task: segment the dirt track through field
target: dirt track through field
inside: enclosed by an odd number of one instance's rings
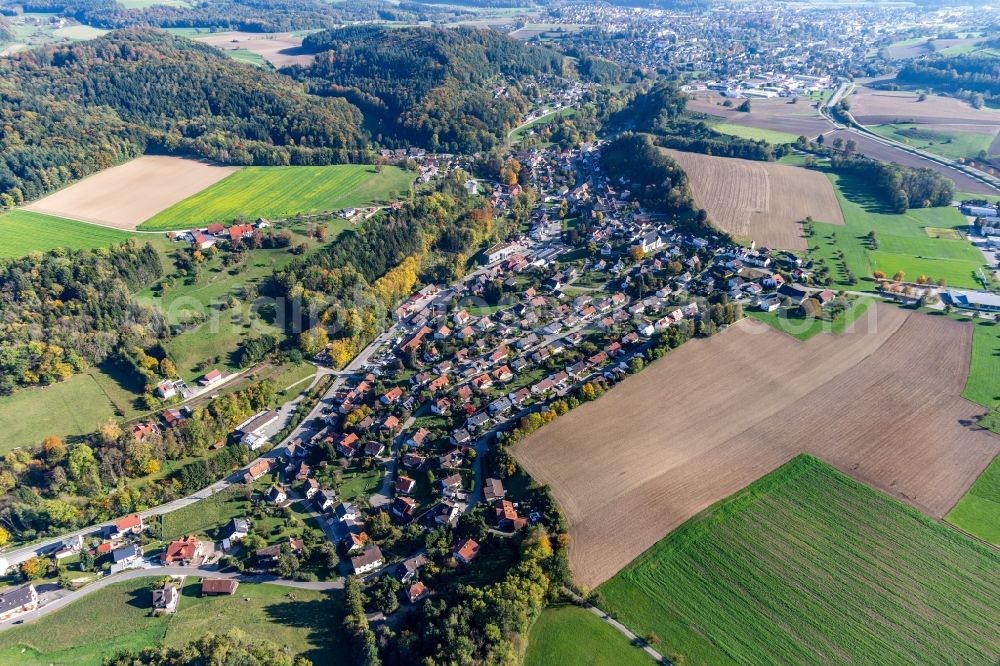
[[[803,251],[807,246],[800,222],[811,216],[816,221],[844,225],[843,215],[829,179],[817,172],[797,167],[766,162],[710,156],[667,149],[668,154],[688,173],[696,203],[706,209],[712,222],[725,231],[738,236],[751,238],[766,247]]]
[[[516,447],[514,453],[532,476],[549,487],[568,518],[572,540],[569,554],[577,581],[593,586],[605,580],[684,521],[804,451],[824,459],[858,479],[910,503],[931,516],[940,517],[951,508],[1000,449],[1000,438],[967,424],[983,409],[959,397],[966,378],[972,330],[963,323],[879,304],[850,331],[840,336],[821,334],[803,343],[756,322],[746,321],[713,338],[689,342],[603,396],[546,426]]]
[[[26,206],[28,210],[132,231],[145,220],[237,171],[237,167],[224,167],[189,159],[163,156],[144,156],[127,163],[97,173]]]

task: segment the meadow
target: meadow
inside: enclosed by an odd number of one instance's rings
[[[142,237],[128,232],[20,209],[16,209],[0,215],[0,259],[23,256],[34,251],[46,252],[58,248],[65,248],[69,250],[94,249],[122,242],[130,238]]]
[[[904,504],[852,480],[815,458],[800,456],[682,525],[599,588],[603,608],[640,635],[653,631],[662,639],[661,653],[683,655],[686,664],[880,663],[993,663],[1000,647],[1000,611],[994,602],[1000,594],[1000,557],[997,553],[925,517]]]
[[[971,324],[974,329],[969,376],[962,397],[987,407],[996,407],[1000,402],[1000,327],[992,322],[983,320],[976,320]]]
[[[723,123],[711,126],[714,131],[747,139],[766,141],[773,144],[780,144],[793,143],[797,141],[798,135],[793,134],[776,130],[759,128],[750,126],[730,123]]]
[[[220,533],[233,518],[245,517],[247,513],[246,488],[239,484],[160,517],[161,537],[165,542],[187,535],[199,535],[219,540],[226,535]],[[264,480],[254,485],[258,489],[266,489],[271,477],[267,476]]]
[[[337,210],[346,207],[357,207],[388,200],[390,192],[405,193],[413,182],[414,173],[389,165],[379,174],[372,165],[334,165],[311,167],[247,167],[151,217],[139,227],[144,230],[183,229],[215,222],[227,223],[242,215],[249,219],[264,218],[286,218],[302,213]]]
[[[890,277],[900,270],[912,281],[922,274],[933,280],[944,279],[947,285],[975,289],[981,286],[975,276],[978,269],[984,265],[982,254],[967,241],[930,237],[925,228],[954,229],[966,226],[965,218],[953,207],[913,208],[902,214],[887,213],[868,185],[854,176],[829,174],[843,213],[845,226],[815,223],[815,235],[809,239],[813,259],[823,259],[830,268],[834,289],[874,291],[873,271],[880,270]],[[859,279],[857,283],[851,283],[836,254],[843,250],[845,266]],[[873,246],[867,236],[874,230],[879,248]]]
[[[199,598],[200,578],[187,578],[176,616],[149,616],[151,604],[150,586],[155,576],[115,584],[84,597],[79,601],[33,623],[13,628],[3,634],[3,646],[0,650],[0,666],[99,666],[103,658],[117,650],[127,648],[137,652],[146,647],[161,645],[177,647],[210,632],[223,633],[238,628],[252,638],[264,638],[288,648],[292,654],[302,654],[316,663],[342,664],[346,655],[337,626],[341,605],[339,597],[323,592],[289,588],[275,585],[242,583],[234,596]]]
[[[869,127],[874,132],[884,137],[955,160],[978,156],[981,151],[988,151],[995,138],[992,133],[980,133],[961,131],[953,131],[937,127],[923,127],[913,124],[901,123],[899,124],[885,124]]]
[[[101,423],[114,415],[114,408],[92,376],[88,374],[80,374],[51,386],[18,390],[11,395],[0,397],[0,455],[22,446],[36,446],[48,435],[64,437],[94,432]]]
[[[528,646],[523,662],[524,666],[576,666],[585,664],[591,666],[649,666],[654,663],[648,655],[630,643],[626,637],[588,610],[572,605],[562,605],[546,608],[532,627],[528,639]]]
[[[1000,457],[999,455],[974,483],[966,494],[945,517],[947,521],[982,539],[996,545],[1000,545]]]

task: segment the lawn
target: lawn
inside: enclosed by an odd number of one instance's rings
[[[975,277],[977,270],[984,265],[982,254],[967,241],[930,237],[927,232],[928,226],[937,230],[965,228],[966,219],[953,207],[913,208],[902,214],[886,212],[868,185],[855,176],[828,174],[834,184],[837,196],[844,215],[845,226],[815,223],[815,235],[809,239],[813,259],[822,259],[831,269],[834,289],[874,291],[875,285],[871,277],[873,271],[880,270],[891,276],[901,270],[912,281],[923,274],[932,280],[944,279],[948,285],[975,289],[982,287]],[[857,283],[850,283],[836,254],[839,249],[844,252],[844,263],[859,278]],[[867,236],[872,230],[876,233],[878,248],[873,247]]]
[[[868,127],[874,132],[886,138],[954,160],[977,156],[982,151],[989,151],[994,138],[991,134],[932,129],[913,124],[901,123],[899,124],[886,124]]]
[[[100,423],[115,415],[113,407],[94,378],[87,374],[78,374],[65,381],[50,386],[18,390],[8,396],[0,397],[0,455],[22,446],[36,446],[47,436],[71,437],[94,432]]]
[[[974,483],[966,494],[946,516],[946,520],[970,533],[994,544],[1000,545],[1000,455],[993,461]]]
[[[334,211],[344,207],[356,207],[387,200],[390,192],[405,193],[413,182],[414,173],[389,165],[379,174],[372,165],[334,165],[330,166],[248,167],[165,210],[143,223],[140,228],[145,230],[178,229],[200,226],[213,222],[229,222],[241,214],[247,218],[286,218],[302,213]]]
[[[754,319],[767,324],[773,328],[801,340],[806,340],[821,332],[827,332],[833,334],[841,334],[863,314],[867,311],[873,301],[869,298],[863,297],[854,300],[848,305],[846,310],[832,321],[801,315],[798,307],[767,312],[754,309],[747,310],[747,314]]]
[[[523,662],[524,666],[648,666],[654,663],[653,659],[634,645],[622,634],[587,610],[573,605],[552,606],[544,610],[530,631],[527,650]]]
[[[225,633],[237,628],[252,638],[263,638],[286,648],[293,654],[301,654],[316,664],[345,665],[351,663],[348,649],[340,628],[340,617],[342,613],[342,598],[339,592],[333,593],[299,589],[267,584],[241,584],[233,596],[199,597],[200,579],[190,578],[185,581],[178,612],[168,626],[163,644],[169,647],[179,647],[209,632]]]
[[[141,578],[109,586],[33,623],[15,627],[3,633],[0,663],[5,666],[76,666],[99,665],[105,657],[117,650],[127,648],[135,651],[160,644],[171,620],[165,617],[150,617],[151,597],[150,585],[154,578]]]
[[[603,607],[640,636],[652,631],[663,641],[657,650],[666,655],[682,655],[686,664],[903,663],[993,663],[1000,648],[1000,606],[1000,554],[920,514],[916,510],[851,479],[815,458],[800,456],[679,527],[599,588]]]
[[[575,115],[576,110],[569,107],[568,109],[554,110],[516,128],[510,134],[510,139],[512,143],[516,143],[521,140],[526,136],[528,131],[536,127],[547,124],[555,120],[558,115],[564,117],[571,117]]]
[[[90,249],[109,246],[133,238],[142,238],[142,235],[133,234],[123,231],[28,211],[17,209],[0,215],[0,258],[19,257],[34,251],[46,252],[56,248],[66,248],[70,250]]]
[[[199,598],[200,578],[187,579],[176,616],[149,617],[151,602],[150,584],[157,578],[148,577],[112,585],[31,624],[9,630],[2,635],[4,647],[0,649],[0,664],[24,666],[99,665],[103,659],[118,649],[127,648],[137,652],[146,647],[164,646],[178,647],[207,633],[225,633],[237,628],[253,639],[265,639],[286,647],[293,654],[302,654],[317,664],[346,664],[347,651],[338,626],[343,604],[338,594],[263,584],[241,583],[235,595]]]
[[[762,140],[774,144],[782,144],[793,143],[797,141],[798,135],[780,131],[759,128],[729,123],[723,123],[712,126],[712,130],[725,134],[753,140]]]
[[[1000,402],[1000,326],[986,320],[975,320],[974,325],[973,340],[968,379],[962,397],[987,407],[996,407]]]
[[[248,504],[246,498],[246,488],[240,485],[232,487],[180,509],[163,515],[162,520],[162,539],[168,541],[190,534],[207,536],[217,540],[225,536],[219,532],[234,518],[247,516]],[[266,488],[270,482],[270,476],[256,483],[255,488],[259,489]]]
[[[357,467],[350,467],[343,471],[341,484],[337,491],[342,500],[348,502],[360,497],[366,498],[380,488],[384,474],[384,470],[380,465],[367,470]]]

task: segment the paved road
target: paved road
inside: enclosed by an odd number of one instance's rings
[[[21,615],[0,623],[0,633],[17,623],[29,623],[54,612],[92,593],[118,583],[141,578],[159,578],[165,576],[191,576],[235,579],[241,582],[274,584],[299,589],[319,591],[342,589],[344,585],[344,578],[339,578],[333,581],[321,582],[298,581],[280,578],[272,575],[235,572],[220,572],[210,567],[150,566],[146,568],[129,570],[112,576],[103,577],[77,590],[72,591],[45,604],[33,612]]]

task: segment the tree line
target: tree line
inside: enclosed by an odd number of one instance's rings
[[[970,100],[975,107],[980,108],[985,104],[1000,105],[1000,59],[993,56],[970,53],[953,57],[943,56],[936,56],[908,62],[902,66],[896,76],[896,81],[906,85],[926,86],[936,90],[950,93]]]
[[[830,151],[830,165],[834,171],[852,174],[859,177],[870,184],[881,200],[895,213],[902,213],[911,208],[926,207],[949,206],[954,198],[954,182],[932,169],[908,167],[894,163],[882,162],[858,155],[849,155]]]

